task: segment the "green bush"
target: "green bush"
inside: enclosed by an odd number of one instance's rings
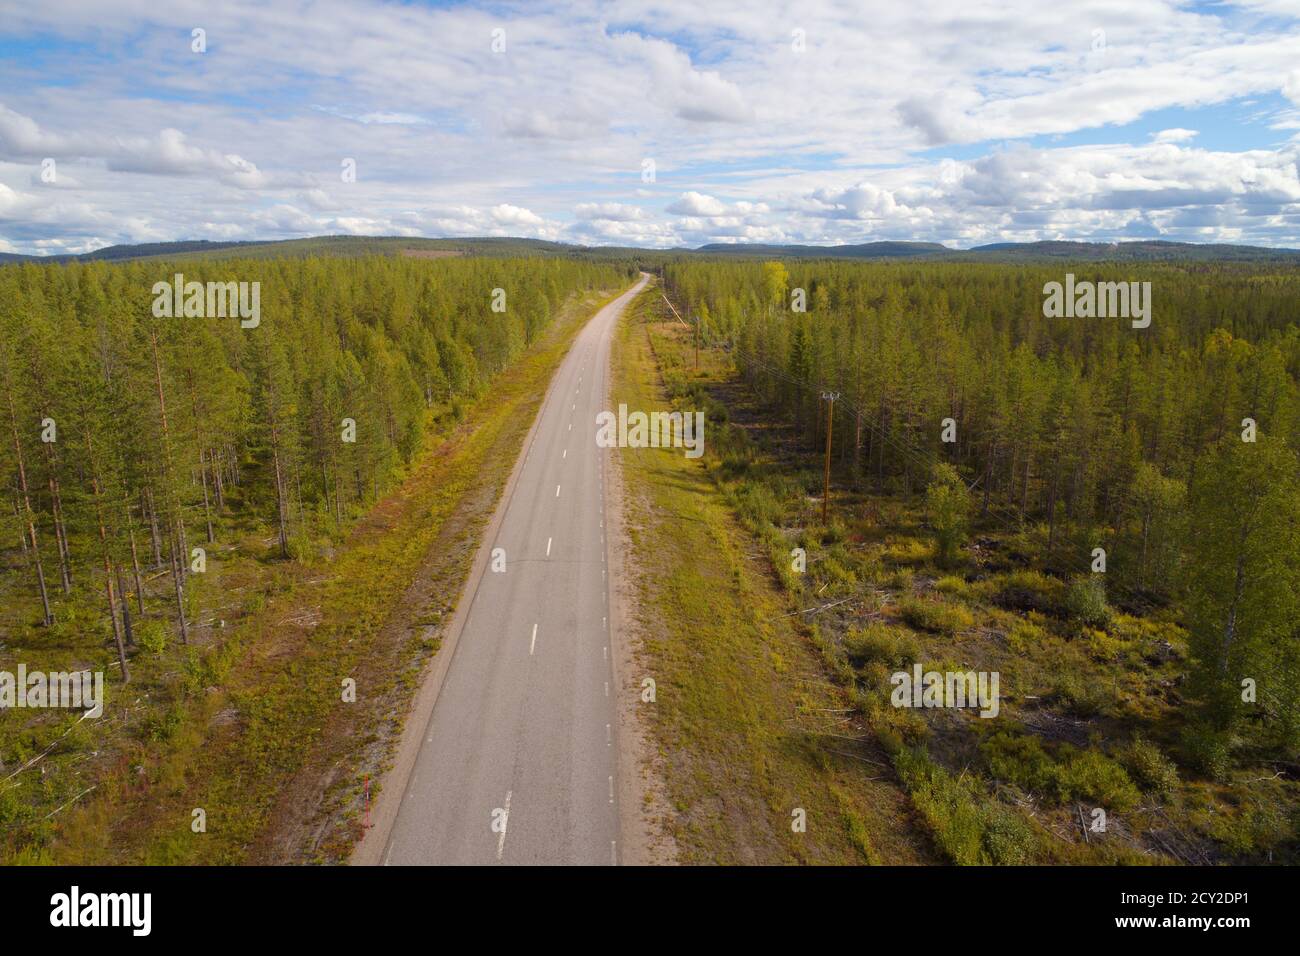
[[[1056,781],[1059,798],[1064,801],[1080,798],[1092,799],[1108,811],[1124,811],[1137,806],[1141,798],[1140,792],[1119,764],[1098,750],[1077,751],[1065,744],[1061,749],[1063,760],[1058,766]]]
[[[983,848],[984,820],[979,805],[969,791],[943,769],[933,764],[925,753],[919,750],[902,749],[895,756],[895,764],[901,778],[911,794],[913,802],[931,830],[939,847],[958,865],[980,865],[988,862]]]
[[[844,640],[845,649],[852,663],[860,667],[872,663],[878,663],[894,668],[906,668],[916,661],[918,654],[917,645],[909,633],[878,622],[872,622],[863,628],[850,630]]]
[[[994,778],[1016,784],[1025,789],[1040,792],[1050,791],[1054,785],[1056,769],[1054,761],[1043,749],[1039,738],[1033,735],[1004,730],[991,735],[982,743],[980,748],[987,762],[989,772]]]
[[[972,590],[963,577],[952,575],[947,575],[937,579],[934,585],[936,591],[959,598],[968,597]]]
[[[1227,735],[1205,724],[1198,723],[1188,727],[1184,732],[1181,739],[1183,758],[1188,767],[1212,780],[1222,780],[1226,777],[1230,768],[1230,753]]]
[[[1107,685],[1087,680],[1072,671],[1059,675],[1049,695],[1051,702],[1070,715],[1082,718],[1089,718],[1105,711],[1114,700],[1114,694]]]
[[[1104,628],[1110,623],[1111,613],[1106,597],[1104,583],[1097,575],[1075,580],[1068,588],[1065,599],[1065,610],[1070,618],[1082,625],[1097,628]]]
[[[956,558],[965,542],[968,532],[972,501],[968,488],[952,464],[939,463],[934,466],[933,478],[926,490],[926,517],[935,537],[937,555],[941,564],[951,564]]]
[[[1247,797],[1243,804],[1234,811],[1216,814],[1210,828],[1210,835],[1238,857],[1269,852],[1288,840],[1294,838],[1295,822],[1285,808],[1268,798]]]
[[[1085,797],[1114,812],[1130,809],[1140,802],[1140,793],[1122,766],[1098,750],[1079,750],[1063,744],[1056,759],[1046,751],[1038,737],[1004,730],[991,735],[980,746],[993,777],[1064,802]]]
[[[146,738],[150,741],[160,743],[169,740],[184,723],[184,710],[180,704],[174,704],[160,713],[148,715],[142,723],[142,728]]]
[[[1022,815],[1011,808],[996,804],[989,804],[985,809],[985,828],[983,836],[983,845],[992,864],[1011,866],[1026,865],[1031,863],[1036,840],[1032,830]]]
[[[1179,781],[1177,771],[1174,765],[1154,744],[1140,737],[1135,739],[1125,755],[1124,763],[1131,777],[1144,791],[1160,795],[1171,793],[1177,786]]]
[[[830,583],[835,593],[854,586],[857,580],[855,572],[850,568],[851,560],[844,554],[842,549],[837,547],[831,552],[824,555],[812,568],[818,581]]]
[[[898,605],[900,616],[915,629],[950,635],[974,625],[974,615],[964,606],[948,604],[939,601],[905,598]]]
[[[138,643],[147,650],[158,655],[164,650],[168,641],[168,630],[163,621],[155,619],[138,622],[134,628],[134,634]]]
[[[1036,840],[1026,821],[1015,811],[983,795],[972,777],[956,778],[934,763],[922,749],[900,749],[894,756],[895,765],[916,806],[932,832],[939,847],[958,865],[1018,865],[1032,862]]]
[[[1024,570],[1009,573],[998,582],[993,597],[994,603],[1009,610],[1053,615],[1057,609],[1057,599],[1061,589],[1061,582],[1038,571]]]

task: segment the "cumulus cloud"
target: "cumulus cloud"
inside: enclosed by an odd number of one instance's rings
[[[620,222],[626,222],[644,219],[646,215],[641,208],[635,206],[613,202],[605,203],[580,203],[574,209],[574,214],[578,219],[589,220],[600,220]]]
[[[195,58],[143,9],[128,6],[106,19],[98,5],[29,4],[6,12],[6,35],[37,46],[59,84],[45,84],[18,58],[0,59],[0,211],[7,243],[24,251],[173,238],[273,238],[328,232],[411,235],[518,235],[664,247],[726,241],[840,242],[899,237],[967,244],[1005,239],[1163,236],[1300,245],[1300,210],[1295,167],[1300,136],[1279,145],[1277,130],[1300,131],[1300,13],[1289,0],[1247,0],[1190,7],[1178,0],[1142,0],[1115,27],[1113,0],[1079,0],[1070,13],[1078,31],[1062,31],[1059,13],[1034,0],[982,4],[959,17],[941,0],[901,0],[874,5],[870,18],[850,16],[836,3],[809,3],[798,11],[807,51],[799,53],[788,43],[787,7],[771,1],[729,7],[665,0],[647,7],[608,0],[511,8],[508,51],[496,56],[485,40],[489,19],[480,6],[320,0],[306,19],[284,0],[231,0],[207,12],[209,35],[242,37],[215,56]],[[1174,111],[1183,126],[1151,131],[1160,111]],[[38,163],[57,158],[59,180],[43,184]],[[340,182],[339,162],[357,158],[357,181]],[[655,159],[658,182],[640,179],[645,158]],[[104,56],[84,57],[89,41],[105,42]],[[128,38],[148,55],[116,54]],[[1108,25],[1098,48],[1090,24]]]
[[[714,70],[697,70],[686,53],[667,41],[628,33],[613,37],[614,46],[648,65],[651,76],[651,95],[668,104],[677,116],[693,123],[739,123],[754,119],[754,111],[747,103],[738,86]]]
[[[8,108],[0,103],[0,154],[12,158],[42,158],[68,152],[70,141],[63,137],[52,134],[44,130],[31,118]]]
[[[160,131],[156,137],[116,141],[107,158],[108,169],[117,171],[161,175],[212,175],[222,183],[248,189],[255,189],[266,185],[266,179],[255,164],[238,155],[190,145],[185,134],[178,130],[169,128]]]
[[[519,225],[531,227],[543,225],[543,220],[530,210],[509,204],[499,204],[491,209],[491,216],[498,223],[504,225]]]
[[[727,208],[721,201],[711,196],[693,191],[688,191],[683,193],[679,199],[666,207],[666,211],[678,215],[692,217],[720,217],[726,215]]]
[[[225,184],[250,189],[262,188],[268,182],[255,164],[236,154],[192,146],[183,132],[173,128],[164,128],[152,137],[106,137],[94,135],[71,136],[49,133],[30,117],[0,106],[0,156],[18,159],[36,158],[87,159],[105,162],[109,170],[160,175],[207,175]]]
[[[900,208],[892,192],[864,182],[842,191],[817,190],[812,196],[815,213],[829,217],[859,220],[885,219],[898,214]]]

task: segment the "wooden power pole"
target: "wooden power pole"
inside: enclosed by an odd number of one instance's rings
[[[828,519],[832,439],[833,404],[838,397],[838,393],[828,392],[823,392],[822,397],[828,404],[826,422],[826,438],[824,476],[823,525],[828,525]]]

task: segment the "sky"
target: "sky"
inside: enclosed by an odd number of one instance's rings
[[[1009,241],[1162,239],[1300,247],[1300,0],[888,0],[884,2],[677,0],[457,3],[308,0],[0,0],[0,253],[82,253],[110,244],[194,239],[266,240],[318,235],[523,236],[593,245],[694,246],[714,242],[830,244],[904,239],[961,247]]]

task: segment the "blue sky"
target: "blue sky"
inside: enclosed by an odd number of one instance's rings
[[[0,251],[54,254],[117,243],[191,239],[272,239],[338,233],[427,236],[518,235],[585,243],[662,247],[738,241],[828,244],[910,238],[964,247],[988,242],[1148,237],[1300,247],[1300,0],[1181,3],[1168,0],[944,0],[873,3],[643,0],[507,3],[265,2],[0,0]]]

